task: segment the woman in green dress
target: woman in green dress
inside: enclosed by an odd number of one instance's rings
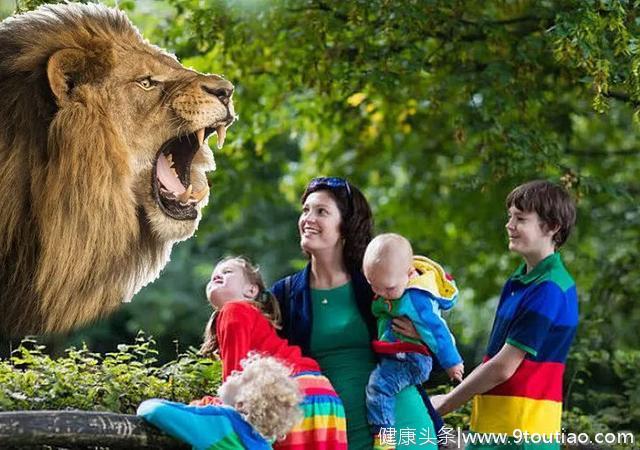
[[[341,398],[346,411],[349,450],[371,450],[374,440],[366,419],[365,390],[369,376],[376,363],[375,355],[371,349],[370,342],[375,336],[375,321],[371,313],[372,292],[361,271],[362,259],[366,246],[372,237],[373,221],[369,205],[362,193],[355,186],[340,178],[314,178],[308,185],[301,199],[302,210],[298,223],[301,247],[309,258],[309,264],[301,271],[280,280],[273,285],[272,291],[280,303],[283,319],[282,335],[292,343],[300,346],[304,353],[315,358]],[[433,425],[421,395],[415,387],[410,387],[396,395],[396,427],[384,438],[389,443],[395,443],[400,450],[437,448],[436,436]],[[410,324],[401,321],[399,330],[411,328]]]

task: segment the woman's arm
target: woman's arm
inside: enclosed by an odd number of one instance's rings
[[[526,352],[512,345],[507,343],[502,348],[493,358],[477,367],[473,372],[448,394],[433,396],[431,400],[434,407],[441,415],[445,415],[461,406],[475,395],[484,393],[501,384],[511,378],[524,359]]]

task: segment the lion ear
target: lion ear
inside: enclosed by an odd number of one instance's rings
[[[69,101],[73,89],[80,79],[82,73],[85,69],[87,60],[87,56],[83,50],[77,49],[61,49],[53,54],[48,60],[47,69],[47,74],[51,90],[57,99],[59,104],[62,104]]]

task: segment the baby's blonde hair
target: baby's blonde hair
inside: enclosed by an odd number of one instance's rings
[[[304,417],[300,405],[302,398],[297,382],[291,376],[291,369],[273,357],[263,356],[256,353],[251,353],[240,363],[243,368],[242,372],[234,371],[220,387],[218,391],[218,395],[224,403],[233,407],[264,437],[269,440],[274,440],[283,437]]]
[[[413,250],[409,241],[404,237],[395,233],[385,233],[377,236],[367,245],[363,259],[363,268],[368,269],[372,269],[377,268],[381,265],[387,265],[391,263],[401,263],[410,266],[413,258]]]

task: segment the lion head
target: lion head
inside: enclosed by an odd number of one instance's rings
[[[202,74],[182,66],[173,56],[146,42],[122,12],[95,4],[46,5],[38,10],[6,19],[0,25],[0,246],[0,334],[14,335],[68,330],[109,312],[157,277],[169,258],[173,244],[194,234],[210,193],[205,172],[214,169],[214,160],[206,138],[216,132],[219,147],[223,144],[227,128],[236,118],[231,100],[233,85],[219,76]]]

